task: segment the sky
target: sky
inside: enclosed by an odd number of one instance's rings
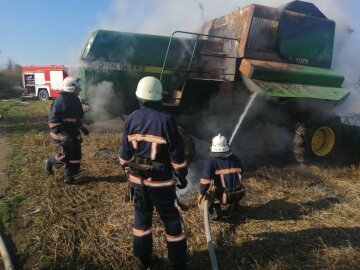
[[[90,33],[100,28],[111,30],[148,33],[170,35],[174,30],[197,31],[205,20],[211,19],[230,12],[253,2],[268,5],[275,7],[287,2],[279,0],[257,0],[253,1],[247,0],[197,0],[114,0],[0,0],[1,5],[0,14],[0,65],[4,65],[10,57],[15,63],[22,65],[57,64],[71,64],[80,54]],[[326,9],[325,14],[331,18],[336,17],[341,23],[350,18],[349,13],[355,17],[356,10],[360,11],[360,0],[313,0],[313,2]],[[334,3],[341,3],[338,9]]]
[[[216,18],[252,3],[278,7],[290,1],[283,0],[146,0],[0,0],[0,68],[5,67],[9,58],[19,65],[38,65],[45,64],[76,65],[91,33],[98,29],[153,34],[170,35],[177,30],[193,32],[199,32],[201,26],[205,21]],[[360,0],[307,0],[313,3],[329,18],[337,22],[337,27],[333,61],[333,69],[346,76],[345,87],[353,88],[355,83],[359,80],[360,56],[360,16],[356,15],[360,12]],[[355,31],[349,35],[349,28]]]

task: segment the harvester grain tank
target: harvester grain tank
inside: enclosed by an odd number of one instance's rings
[[[134,95],[134,90],[139,79],[147,75],[157,76],[163,83],[165,88],[169,93],[163,104],[168,110],[175,114],[183,127],[194,136],[208,140],[219,130],[233,137],[233,147],[238,149],[245,161],[252,157],[260,157],[264,154],[288,159],[293,158],[299,161],[323,161],[334,157],[339,149],[342,141],[342,127],[340,118],[335,115],[334,108],[345,99],[349,92],[341,87],[344,77],[331,70],[335,28],[335,22],[327,18],[314,4],[301,1],[293,1],[279,8],[276,8],[253,4],[216,19],[206,22],[201,33],[191,33],[177,30],[171,37],[99,30],[92,34],[82,55],[83,64],[82,75],[87,85],[92,85],[104,81],[111,81],[119,97],[117,108],[121,107],[121,113],[127,114],[136,109],[138,105]],[[241,114],[243,118],[238,134],[232,132]],[[249,107],[248,111],[244,114],[245,107]],[[251,106],[247,106],[252,99]]]

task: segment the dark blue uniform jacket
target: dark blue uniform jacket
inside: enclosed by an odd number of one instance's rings
[[[213,157],[209,156],[205,162],[203,170],[200,181],[200,194],[204,196],[212,184],[216,189],[217,193],[221,196],[225,188],[238,188],[240,185],[242,170],[242,166],[241,162],[238,157],[232,154],[228,157]]]
[[[62,92],[59,97],[56,98],[52,104],[48,120],[51,131],[51,137],[56,140],[59,139],[58,134],[64,131],[68,133],[68,135],[76,137],[81,135],[79,129],[81,124],[81,120],[84,115],[81,103],[78,97],[73,93],[66,92]]]
[[[122,137],[122,147],[120,151],[120,162],[123,166],[127,161],[131,161],[136,157],[146,158],[152,161],[158,162],[164,165],[154,169],[150,179],[145,180],[145,185],[155,188],[160,188],[174,185],[173,170],[177,173],[185,177],[187,174],[187,164],[185,156],[183,141],[178,131],[176,122],[172,116],[158,108],[153,107],[141,106],[141,108],[132,113],[126,121],[124,127]],[[139,186],[140,180],[134,175],[130,175],[130,180],[133,186]]]

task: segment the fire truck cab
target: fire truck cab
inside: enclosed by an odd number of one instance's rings
[[[50,98],[56,98],[61,93],[63,86],[63,79],[70,75],[68,68],[61,65],[50,65],[46,66],[22,66],[22,80],[24,91],[22,97],[37,98],[40,100],[47,100]]]

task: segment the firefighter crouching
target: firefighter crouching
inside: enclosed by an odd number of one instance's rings
[[[53,166],[57,169],[65,166],[64,173],[64,183],[69,184],[74,182],[73,176],[79,173],[81,158],[81,145],[82,139],[80,129],[86,136],[90,132],[80,123],[84,115],[81,102],[78,97],[81,90],[80,79],[72,77],[66,77],[63,82],[63,92],[54,101],[51,107],[48,122],[49,126],[51,130],[50,135],[50,140],[54,143],[59,146],[59,150],[57,154],[48,158],[44,162],[45,171],[49,175],[53,175]]]
[[[222,216],[221,205],[227,206],[238,207],[239,205],[239,201],[245,196],[245,190],[241,182],[241,179],[243,171],[242,165],[240,160],[230,149],[227,139],[220,134],[219,134],[212,139],[212,143],[209,155],[205,162],[201,176],[200,183],[200,193],[198,196],[198,203],[200,208],[202,208],[205,196],[210,196],[210,208],[209,215],[213,220],[220,219]]]
[[[176,195],[174,173],[180,181],[178,188],[182,189],[187,187],[186,175],[188,171],[183,142],[179,134],[176,123],[173,117],[161,109],[161,102],[163,95],[163,89],[160,81],[154,77],[147,76],[141,79],[137,85],[136,96],[140,103],[141,107],[130,115],[124,125],[122,137],[122,146],[119,153],[120,163],[125,170],[129,170],[129,180],[134,191],[134,212],[133,245],[134,255],[139,258],[143,266],[148,269],[155,263],[152,257],[152,214],[155,207],[165,225],[165,236],[167,244],[169,261],[172,269],[187,269],[187,246],[186,235],[182,221]]]

